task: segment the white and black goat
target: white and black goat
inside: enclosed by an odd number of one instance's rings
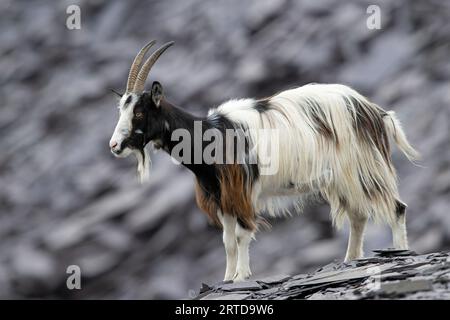
[[[151,41],[139,52],[132,65],[128,79],[126,92],[121,96],[119,104],[120,118],[110,142],[111,151],[118,157],[135,154],[138,161],[138,171],[142,180],[148,177],[149,157],[145,147],[150,142],[172,155],[178,143],[173,134],[178,128],[194,135],[196,123],[201,122],[200,131],[212,129],[221,131],[242,129],[247,133],[244,138],[254,146],[273,143],[271,135],[259,135],[258,130],[271,129],[279,132],[278,147],[276,156],[278,163],[276,172],[263,175],[260,160],[264,157],[259,148],[247,147],[245,161],[233,163],[192,162],[181,159],[180,162],[194,173],[196,178],[196,197],[198,205],[215,223],[223,228],[223,238],[226,254],[226,270],[224,280],[242,281],[251,275],[249,264],[249,245],[262,218],[260,213],[265,212],[273,215],[284,211],[286,202],[282,201],[286,196],[300,201],[300,194],[311,193],[322,196],[331,205],[331,216],[334,224],[339,228],[347,217],[350,227],[350,232],[345,261],[363,257],[363,236],[366,223],[369,218],[388,223],[392,230],[394,248],[408,249],[405,221],[405,205],[400,199],[397,188],[396,175],[390,156],[390,137],[395,142],[403,153],[411,160],[419,156],[407,140],[399,122],[393,111],[385,111],[349,87],[336,84],[310,84],[278,93],[268,98],[258,100],[252,99],[231,100],[212,110],[203,118],[193,116],[169,103],[164,97],[161,84],[154,81],[150,92],[144,91],[144,84],[151,68],[159,57],[173,42],[167,43],[150,56],[140,68],[144,56],[155,41]],[[192,142],[189,151],[202,153],[207,144],[204,140],[198,150]],[[248,159],[256,159],[252,164]]]

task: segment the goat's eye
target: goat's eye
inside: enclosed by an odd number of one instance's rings
[[[135,115],[136,118],[142,118],[143,117],[143,113],[141,112],[137,112]]]

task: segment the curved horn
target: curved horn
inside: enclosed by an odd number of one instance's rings
[[[127,83],[126,92],[130,92],[133,91],[133,88],[137,78],[140,66],[144,57],[147,52],[156,42],[155,40],[152,40],[142,48],[136,56],[134,60],[130,69],[128,78]]]
[[[175,43],[172,41],[165,44],[151,55],[145,62],[142,67],[138,74],[136,83],[135,84],[133,90],[133,92],[141,92],[144,90],[145,82],[150,71],[153,65],[164,52],[167,49]]]

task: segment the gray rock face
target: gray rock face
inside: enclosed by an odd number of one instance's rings
[[[450,247],[450,61],[449,7],[446,3],[432,0],[380,2],[382,30],[369,30],[366,26],[366,7],[379,1],[237,1],[168,0],[164,1],[80,1],[82,30],[67,30],[66,25],[66,3],[47,1],[0,1],[0,240],[0,298],[191,298],[201,282],[214,283],[223,278],[225,259],[220,232],[211,227],[195,205],[192,174],[175,164],[163,153],[154,154],[150,183],[140,187],[135,176],[135,162],[131,159],[114,159],[107,145],[117,119],[116,100],[107,88],[124,89],[129,66],[138,49],[150,39],[177,42],[154,67],[149,82],[156,79],[162,82],[169,100],[196,114],[205,114],[208,109],[230,98],[268,96],[278,91],[311,82],[332,82],[349,84],[381,106],[396,111],[410,140],[423,155],[422,166],[411,165],[395,150],[392,155],[399,174],[401,197],[408,205],[408,225],[411,247],[420,254]],[[251,248],[252,270],[257,279],[266,278],[267,296],[272,295],[272,283],[285,282],[277,274],[298,274],[342,258],[345,252],[347,231],[332,230],[327,205],[315,204],[306,208],[304,215],[272,221],[272,230],[260,232]],[[391,246],[391,237],[387,228],[371,227],[367,232],[366,250]],[[82,273],[82,290],[68,290],[66,286],[68,265],[79,265]],[[407,286],[426,287],[424,283],[416,282]],[[304,296],[301,286],[291,288]],[[363,281],[357,272],[353,281]],[[305,279],[292,277],[301,284]]]

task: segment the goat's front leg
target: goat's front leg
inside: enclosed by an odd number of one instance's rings
[[[236,217],[227,214],[223,214],[219,211],[219,215],[223,228],[223,241],[225,249],[226,255],[226,269],[224,279],[224,281],[232,280],[234,275],[236,271],[237,257],[237,243],[236,236],[235,232],[237,223],[236,222]]]
[[[254,232],[241,227],[237,222],[236,227],[236,235],[238,251],[237,269],[233,279],[236,282],[243,281],[248,278],[251,274],[250,266],[249,261],[249,246],[252,239],[254,235]]]

